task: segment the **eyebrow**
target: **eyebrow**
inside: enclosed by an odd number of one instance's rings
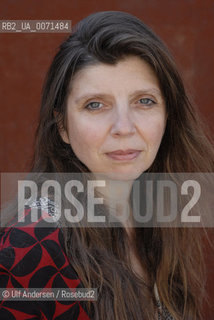
[[[87,99],[87,100],[93,98],[103,99],[107,98],[112,97],[111,95],[104,93],[99,93],[93,92],[95,93],[89,93],[81,96],[74,100],[75,103],[77,104]],[[161,98],[163,98],[162,94],[160,90],[155,88],[149,88],[147,89],[137,90],[133,92],[130,96],[130,99],[131,98],[138,95],[146,94],[157,95]]]

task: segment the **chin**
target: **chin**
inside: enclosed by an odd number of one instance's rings
[[[143,172],[144,171],[136,172],[137,171],[133,172],[128,171],[120,172],[116,171],[118,172],[113,172],[103,173],[103,176],[111,180],[126,181],[132,181],[137,179]]]

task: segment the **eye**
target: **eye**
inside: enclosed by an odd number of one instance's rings
[[[97,110],[101,109],[102,105],[102,103],[94,101],[92,102],[91,102],[88,104],[87,104],[85,108],[91,110]]]
[[[151,106],[157,103],[153,100],[149,98],[142,98],[139,100],[140,104],[147,106]]]

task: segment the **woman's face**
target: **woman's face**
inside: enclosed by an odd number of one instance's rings
[[[125,180],[131,180],[136,179],[139,175],[150,167],[156,156],[165,129],[166,121],[166,115],[165,104],[156,75],[148,64],[138,57],[134,56],[130,56],[120,61],[115,65],[110,65],[102,63],[87,67],[78,72],[72,82],[72,88],[68,97],[67,104],[67,132],[62,130],[61,135],[64,141],[70,144],[74,152],[81,162],[85,164],[91,172],[103,173],[112,179]]]

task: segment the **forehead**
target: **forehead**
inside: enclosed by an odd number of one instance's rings
[[[135,56],[129,56],[120,60],[114,65],[103,63],[99,63],[92,65],[87,66],[82,69],[76,73],[70,84],[70,92],[73,95],[78,95],[84,91],[88,90],[95,91],[107,91],[112,94],[117,91],[126,92],[139,89],[145,89],[143,90],[152,89],[160,93],[160,88],[158,79],[155,73],[152,68],[149,64],[139,57]]]

